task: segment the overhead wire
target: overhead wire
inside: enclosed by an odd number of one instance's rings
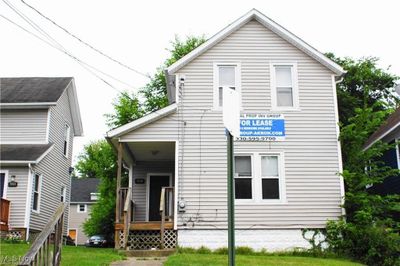
[[[34,34],[30,31],[26,29],[14,22],[9,19],[7,19],[10,22],[44,42],[75,60],[83,67],[86,69],[90,68],[126,86],[136,90],[134,86],[123,81],[93,66],[78,58],[71,53],[61,44],[50,35],[38,25],[6,0],[2,1],[11,8],[13,11],[38,32],[47,37],[50,42],[43,39]],[[121,91],[114,87],[109,82],[105,82],[109,86],[121,93]],[[101,79],[103,82],[105,81],[102,77]],[[96,74],[96,78],[100,76]],[[88,71],[91,72],[93,75],[93,71]],[[6,19],[3,15],[1,16]]]
[[[137,70],[131,67],[124,63],[123,63],[116,59],[106,54],[80,38],[74,34],[72,33],[64,27],[55,22],[54,20],[45,15],[40,11],[34,7],[23,0],[21,0],[21,2],[33,10],[41,16],[53,24],[60,29],[83,44],[101,55],[114,62],[134,72],[147,78],[151,79],[150,75]]]

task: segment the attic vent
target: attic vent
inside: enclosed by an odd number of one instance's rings
[[[98,200],[99,196],[100,193],[90,193],[90,200]]]

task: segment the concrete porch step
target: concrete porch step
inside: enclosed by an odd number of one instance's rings
[[[172,254],[177,250],[174,249],[157,249],[153,250],[132,250],[122,251],[125,252],[126,256],[131,257],[166,257]]]

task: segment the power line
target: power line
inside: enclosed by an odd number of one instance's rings
[[[47,16],[34,7],[27,3],[23,0],[21,0],[21,2],[36,12],[41,16],[62,30],[69,35],[88,47],[95,51],[101,55],[118,64],[138,74],[150,79],[151,78],[149,75],[139,71],[117,60],[94,47],[66,29],[67,28],[63,27]]]
[[[90,68],[114,80],[119,82],[124,85],[133,89],[138,89],[133,86],[111,75],[106,73],[95,67],[78,58],[69,52],[65,47],[52,37],[38,25],[30,19],[20,11],[14,6],[10,4],[7,0],[3,0],[4,3],[8,5],[11,9],[37,31],[46,37],[50,42],[46,41],[12,21],[8,19],[7,20],[27,32],[38,38],[54,48],[65,54],[78,62],[80,65],[93,74],[98,78],[99,78],[108,85],[112,85],[96,74],[92,71],[87,68]],[[110,86],[119,92],[121,92],[113,86]],[[5,18],[4,16],[1,17]],[[53,43],[52,45],[51,40]]]

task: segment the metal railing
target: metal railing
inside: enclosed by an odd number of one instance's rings
[[[8,231],[9,227],[9,213],[10,201],[5,199],[1,198],[0,213],[0,230],[3,231]]]
[[[27,253],[25,255],[22,262],[18,265],[26,266],[27,265],[38,265],[42,266],[51,265],[57,266],[60,265],[61,259],[61,253],[63,238],[64,214],[67,204],[68,203],[61,203],[54,214],[51,220],[47,224],[38,236]]]
[[[165,243],[165,221],[173,221],[174,217],[174,187],[163,187],[161,191],[160,204],[161,225],[160,232],[160,237],[161,241],[160,246],[161,249],[164,249]]]

